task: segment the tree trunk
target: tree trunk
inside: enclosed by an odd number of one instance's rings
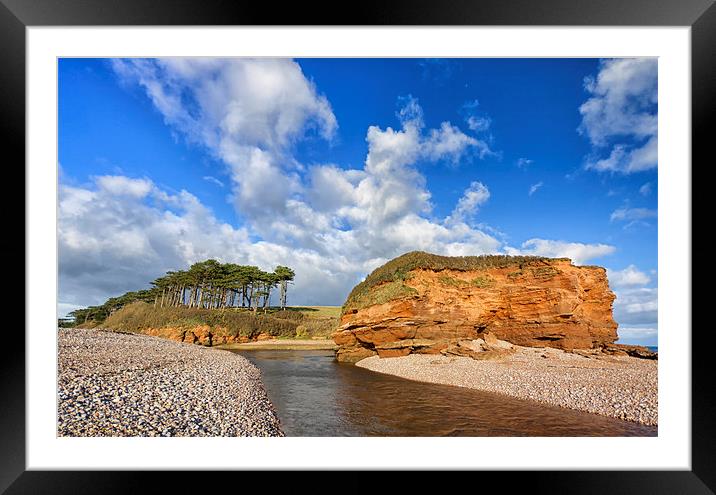
[[[286,306],[287,283],[287,281],[286,280],[282,280],[280,284],[280,302],[281,310],[285,310]]]
[[[205,285],[203,281],[199,290],[199,299],[197,307],[202,308],[204,307],[205,289]]]
[[[263,305],[264,313],[266,312],[268,304],[270,300],[270,294],[271,288],[269,284],[267,284],[264,298]]]

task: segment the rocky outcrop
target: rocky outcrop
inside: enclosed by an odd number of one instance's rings
[[[566,349],[594,349],[611,344],[617,340],[617,325],[612,316],[612,306],[615,296],[609,288],[605,268],[593,266],[575,266],[566,258],[517,257],[503,256],[443,257],[420,252],[412,252],[395,259],[376,270],[354,289],[343,308],[340,328],[332,337],[338,346],[337,360],[353,362],[377,353],[381,357],[397,356],[413,353],[442,353],[461,340],[498,339],[522,346],[551,347]]]
[[[613,355],[630,356],[645,359],[651,359],[655,360],[658,359],[658,354],[650,350],[644,346],[618,344],[604,344],[599,348],[602,353]]]
[[[174,327],[150,328],[143,329],[141,333],[147,335],[165,338],[173,341],[208,346],[236,343],[245,343],[254,340],[263,340],[272,338],[268,334],[264,333],[259,334],[257,338],[251,339],[247,336],[235,335],[231,335],[224,329],[220,327],[213,330],[209,325],[198,325],[198,326],[187,328]]]

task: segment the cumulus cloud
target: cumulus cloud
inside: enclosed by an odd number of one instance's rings
[[[603,244],[589,244],[534,238],[523,242],[520,248],[509,247],[505,247],[505,253],[512,255],[529,255],[551,257],[563,257],[570,258],[575,264],[580,265],[591,259],[597,258],[614,253],[616,249],[614,246]]]
[[[658,148],[657,137],[652,137],[643,146],[636,148],[621,144],[618,144],[613,147],[608,157],[588,162],[587,168],[599,171],[609,171],[627,173],[642,171],[657,167]]]
[[[657,168],[657,71],[658,63],[656,58],[626,58],[605,60],[601,62],[598,75],[585,78],[585,89],[591,97],[578,108],[582,118],[578,131],[589,139],[593,146],[593,153],[586,163],[586,168],[601,171],[617,172],[627,174]],[[606,149],[607,156],[603,157]]]
[[[543,182],[541,181],[532,185],[531,185],[529,190],[528,195],[531,196],[538,190],[543,186]]]
[[[462,221],[473,217],[477,212],[480,206],[486,202],[489,199],[490,195],[489,189],[485,185],[477,181],[473,181],[465,191],[463,195],[459,200],[451,215],[450,219],[454,221]]]
[[[97,184],[100,189],[107,192],[112,195],[120,196],[125,195],[131,196],[137,198],[143,198],[152,190],[152,183],[147,179],[135,179],[122,176],[102,176],[97,178]]]
[[[169,126],[183,135],[190,142],[206,147],[213,155],[228,165],[236,207],[242,214],[268,216],[285,212],[285,200],[290,198],[296,187],[296,181],[290,170],[297,165],[290,155],[291,146],[311,132],[324,139],[331,140],[337,128],[337,121],[327,100],[303,74],[299,65],[290,59],[200,58],[170,58],[166,59],[112,59],[113,68],[124,82],[141,86]],[[256,198],[262,198],[266,201],[258,208]]]
[[[423,110],[417,99],[410,95],[398,98],[401,105],[397,115],[404,129],[410,137],[417,138],[415,151],[425,158],[432,161],[447,160],[456,165],[468,152],[475,152],[479,158],[494,154],[486,140],[480,139],[466,134],[456,126],[449,122],[442,122],[438,128],[428,130],[425,136],[420,135],[424,126],[424,119]],[[474,121],[467,119],[468,127],[472,130],[485,130],[489,125],[483,129],[477,127]]]
[[[398,103],[400,107],[396,115],[403,125],[413,125],[421,129],[424,125],[424,116],[422,107],[419,105],[418,100],[411,95],[407,95],[398,97]]]
[[[471,147],[477,147],[480,159],[490,152],[489,148],[487,144],[463,133],[460,129],[447,122],[443,122],[439,129],[432,129],[425,143],[426,153],[431,160],[438,160],[447,157],[451,157],[453,163],[457,163],[465,152]]]
[[[648,182],[644,184],[639,188],[639,193],[643,196],[648,196],[651,194],[652,190],[652,182]]]
[[[337,122],[327,99],[318,93],[314,85],[305,78],[299,65],[290,59],[202,58],[169,58],[165,59],[112,59],[113,68],[124,79],[135,82],[143,87],[167,123],[210,147],[218,146],[224,140],[232,140],[246,144],[269,148],[283,147],[304,134],[307,128],[315,128],[324,138],[330,138],[337,128]]]
[[[618,271],[612,270],[608,270],[608,278],[612,286],[618,287],[645,285],[649,283],[651,279],[647,274],[639,270],[633,263],[626,268]]]

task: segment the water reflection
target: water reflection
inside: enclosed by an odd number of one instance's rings
[[[285,433],[289,436],[655,436],[658,429],[600,416],[458,387],[420,383],[376,373],[352,365],[336,363],[331,351],[246,351],[241,353],[261,369],[263,381],[276,408]]]

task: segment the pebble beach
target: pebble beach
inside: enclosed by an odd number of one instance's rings
[[[466,357],[418,354],[389,358],[369,357],[357,362],[357,366],[378,372],[418,381],[471,388],[622,419],[648,425],[658,425],[658,408],[657,361],[625,356],[592,356],[588,357],[551,348],[535,348],[515,346],[515,353],[497,361],[476,360]]]
[[[262,384],[259,370],[246,359],[234,353],[142,335],[116,333],[98,330],[58,329],[58,436],[283,436],[278,418]]]

